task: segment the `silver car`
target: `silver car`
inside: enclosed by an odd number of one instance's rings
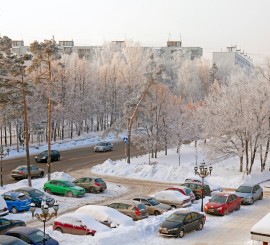
[[[242,203],[243,204],[251,204],[251,205],[257,200],[262,200],[263,198],[263,190],[259,184],[244,184],[240,186],[236,189],[235,194],[240,197],[241,197]]]
[[[110,142],[100,142],[94,147],[94,151],[97,152],[99,152],[112,151],[113,147],[113,144]]]
[[[18,166],[16,169],[12,170],[11,177],[17,180],[19,179],[23,179],[28,178],[28,176],[27,165],[21,165],[23,166]],[[45,173],[44,169],[38,167],[33,165],[30,165],[30,170],[31,178],[34,177],[39,178],[43,178]]]

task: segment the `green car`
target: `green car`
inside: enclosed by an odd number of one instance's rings
[[[85,189],[81,187],[77,186],[71,182],[67,180],[51,180],[47,182],[46,182],[43,187],[44,191],[50,194],[54,193],[55,194],[59,194],[64,195],[68,197],[75,197],[84,196],[85,194]]]

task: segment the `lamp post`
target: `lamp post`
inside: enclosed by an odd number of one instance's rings
[[[202,199],[201,204],[201,212],[203,212],[203,206],[204,190],[204,178],[208,176],[209,174],[210,176],[213,169],[213,168],[210,164],[209,168],[208,165],[207,167],[204,161],[200,164],[199,169],[197,165],[194,167],[195,175],[199,175],[202,179],[202,184],[201,195],[202,193],[201,201]]]
[[[50,220],[52,218],[57,216],[57,214],[59,207],[59,205],[56,201],[53,207],[54,211],[54,212],[49,213],[49,209],[47,204],[43,201],[42,200],[41,207],[42,213],[35,213],[36,207],[34,203],[31,203],[30,208],[31,213],[32,211],[32,218],[35,217],[40,221],[43,222],[43,233],[44,231],[43,240],[43,245],[45,245],[46,240],[45,235],[45,226],[46,222]]]
[[[0,168],[1,176],[1,187],[3,187],[3,171],[2,164],[2,160],[5,156],[9,155],[9,149],[8,147],[5,153],[4,150],[4,149],[2,145],[1,146],[0,152],[1,164]]]

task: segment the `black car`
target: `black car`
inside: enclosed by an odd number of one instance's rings
[[[196,229],[197,230],[202,230],[205,223],[206,217],[204,214],[196,212],[190,211],[177,211],[173,213],[160,225],[159,232],[160,234],[164,236],[174,236],[182,238],[185,234],[187,232],[189,232]]]
[[[0,218],[0,234],[4,234],[9,230],[15,227],[20,226],[26,226],[25,222],[20,220],[11,220],[4,218]],[[1,245],[1,241],[0,239],[0,243]]]
[[[4,235],[0,235],[0,239],[1,243],[0,244],[3,245],[28,245],[27,243],[22,240],[15,237]]]
[[[51,207],[54,205],[55,201],[55,199],[47,194],[37,189],[30,187],[22,187],[13,191],[18,192],[20,192],[25,194],[26,195],[30,196],[32,198],[32,202],[38,207],[42,207],[41,206],[42,201],[45,201],[48,206]]]
[[[16,237],[24,241],[29,244],[36,245],[40,245],[44,244],[49,245],[56,245],[60,244],[54,239],[47,234],[45,232],[45,243],[43,243],[44,233],[44,232],[39,229],[31,227],[17,227],[12,229],[6,232],[6,235]]]
[[[36,162],[47,162],[48,158],[48,151],[46,150],[42,152],[36,156],[35,157]],[[61,156],[60,157],[60,152],[56,150],[51,150],[51,161],[59,161]]]

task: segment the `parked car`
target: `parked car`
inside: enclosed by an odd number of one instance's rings
[[[53,225],[53,229],[62,233],[67,233],[77,235],[89,235],[93,236],[97,233],[95,232],[103,231],[107,231],[111,229],[100,223],[88,215],[87,214],[77,213],[68,213],[60,216],[55,219]]]
[[[223,190],[223,189],[220,185],[216,184],[212,184],[208,183],[208,182],[205,178],[204,183],[204,184],[209,185],[211,192],[222,192]],[[202,182],[201,178],[197,177],[189,177],[185,179],[185,182],[193,182],[202,184]]]
[[[24,221],[18,220],[13,220],[7,219],[0,217],[0,234],[5,234],[9,229],[20,226],[26,226],[26,223]],[[1,245],[1,241],[0,239],[0,243]]]
[[[236,189],[235,194],[240,197],[241,197],[242,203],[243,204],[251,204],[251,205],[257,200],[262,200],[263,198],[263,191],[262,187],[258,184],[245,184],[241,185]]]
[[[42,152],[36,156],[35,157],[35,161],[38,162],[44,162],[46,163],[48,159],[48,151],[46,150]],[[61,157],[60,152],[57,150],[51,150],[51,161],[59,161]]]
[[[2,196],[4,199],[6,201],[9,212],[14,213],[14,214],[19,212],[22,211],[27,211],[30,209],[30,205],[32,201],[32,198],[20,192],[19,192],[10,191],[3,194],[2,195]]]
[[[28,178],[28,176],[27,165],[22,165],[20,166],[19,166],[11,172],[11,177],[17,180],[22,179]],[[38,167],[33,165],[30,165],[30,172],[31,178],[33,177],[40,178],[44,177],[44,169]]]
[[[41,207],[42,200],[43,201],[45,201],[48,206],[51,207],[54,205],[55,201],[55,199],[47,194],[39,190],[32,187],[22,187],[12,191],[16,192],[20,192],[25,194],[26,195],[30,196],[32,198],[32,202],[37,206],[35,207]]]
[[[161,203],[154,198],[155,197],[145,196],[136,196],[138,197],[134,197],[133,200],[138,201],[142,203],[146,206],[148,214],[151,215],[159,215],[163,213],[164,212],[171,210],[171,206],[167,204]]]
[[[172,186],[174,187],[170,187],[165,190],[171,190],[178,191],[183,194],[190,197],[192,204],[196,198],[192,190],[189,188],[185,186]]]
[[[46,192],[50,194],[54,193],[55,194],[59,194],[64,195],[68,197],[75,197],[84,196],[85,194],[85,189],[81,187],[77,186],[73,183],[71,181],[58,179],[59,180],[52,180],[48,181],[45,183],[43,188],[45,191]]]
[[[241,206],[241,198],[234,194],[226,193],[218,193],[214,195],[209,200],[209,201],[204,207],[204,209],[205,213],[221,215],[226,215],[235,210],[239,210]]]
[[[112,228],[115,228],[119,226],[131,226],[135,225],[135,222],[131,218],[112,208],[106,206],[92,205],[86,205],[79,208],[74,212],[77,213],[81,213],[86,214],[97,220],[99,222]]]
[[[190,211],[177,211],[173,213],[167,218],[165,220],[160,226],[159,229],[159,233],[164,236],[174,236],[182,238],[185,234],[186,233],[196,229],[197,230],[202,230],[206,220],[206,216],[204,214],[196,212]]]
[[[0,235],[0,239],[1,243],[0,244],[3,245],[27,245],[29,244],[25,242],[20,239],[18,239],[18,238],[6,235]]]
[[[196,200],[201,199],[202,197],[202,183],[196,182],[186,182],[182,184],[182,185],[187,187],[191,189],[194,194],[196,198]],[[204,198],[206,196],[211,196],[211,191],[209,185],[205,184],[204,183],[203,190],[203,194]]]
[[[108,207],[113,208],[126,215],[130,217],[135,221],[143,219],[148,217],[148,214],[146,206],[140,202],[132,200],[124,200],[117,202],[107,205]]]
[[[2,216],[8,214],[9,212],[6,201],[4,199],[0,194],[0,216]]]
[[[6,235],[16,237],[24,241],[29,244],[36,245],[40,245],[44,244],[43,242],[44,232],[39,229],[31,227],[15,227],[17,228],[13,228],[6,232]],[[47,234],[45,234],[45,241],[46,245],[59,245],[58,241],[57,241],[51,237]]]
[[[95,147],[94,145],[94,150],[95,152],[99,152],[112,151],[113,147],[113,144],[110,142],[99,142]]]
[[[155,195],[155,199],[156,199],[161,202],[169,205],[173,208],[177,208],[186,207],[191,205],[191,201],[190,197],[183,194],[179,192],[172,190],[164,190],[166,191],[161,191]]]
[[[107,189],[107,187],[106,183],[102,178],[88,177],[84,177],[77,179],[73,181],[74,184],[83,188],[87,191],[85,192],[95,193],[102,192]]]

